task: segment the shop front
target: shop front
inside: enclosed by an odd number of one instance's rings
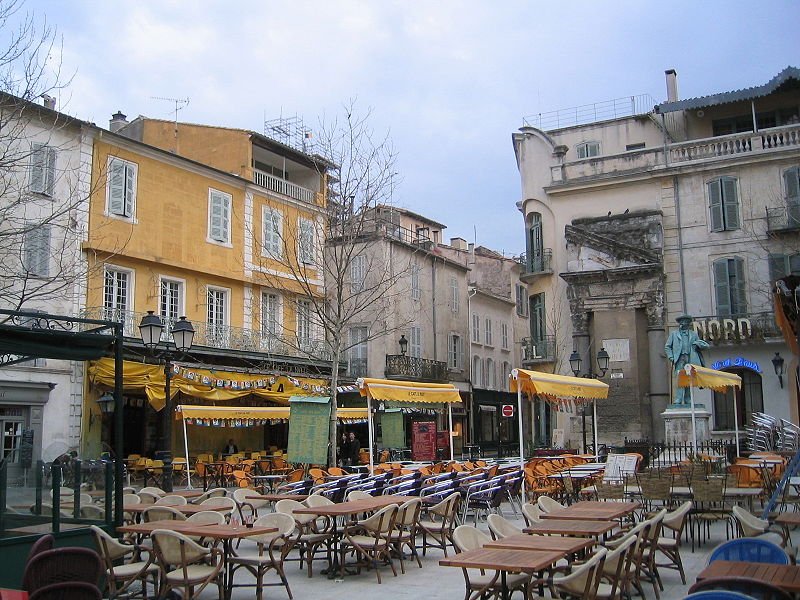
[[[483,452],[498,452],[506,447],[518,447],[519,433],[517,425],[517,401],[516,394],[498,391],[475,389],[472,396],[472,416],[473,420],[474,442],[479,445]]]

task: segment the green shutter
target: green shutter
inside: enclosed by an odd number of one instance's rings
[[[724,225],[722,201],[721,184],[719,179],[708,183],[708,190],[710,206],[711,230],[716,232],[724,230]]]
[[[724,216],[724,230],[737,230],[740,226],[737,181],[735,178],[727,177],[721,178],[723,192],[722,197]]]
[[[737,257],[732,260],[734,270],[735,278],[733,285],[733,295],[732,299],[733,303],[732,310],[732,314],[747,314],[747,291],[745,283],[744,262],[742,258]]]
[[[797,201],[800,196],[800,168],[794,167],[784,172],[786,199],[789,200],[795,199]]]
[[[788,263],[786,254],[769,254],[768,259],[770,279],[773,282],[784,277],[788,274],[787,263]]]
[[[717,310],[717,315],[722,316],[727,316],[731,314],[731,296],[729,286],[728,259],[721,259],[713,262],[713,271]]]

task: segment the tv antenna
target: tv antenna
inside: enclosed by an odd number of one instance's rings
[[[188,106],[190,100],[188,96],[184,99],[165,97],[155,97],[151,96],[150,98],[154,100],[165,101],[174,103],[174,126],[175,146],[173,152],[177,154],[178,152],[178,112]]]

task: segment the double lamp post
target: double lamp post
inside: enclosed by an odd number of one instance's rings
[[[602,347],[596,357],[598,369],[601,373],[597,377],[592,369],[591,360],[589,363],[589,372],[582,375],[585,378],[599,379],[604,377],[609,368],[610,354]],[[575,377],[581,376],[582,359],[577,349],[572,352],[569,359],[570,367]],[[587,445],[586,432],[586,406],[584,405],[581,410],[582,422],[582,439],[584,453],[586,450]],[[596,434],[596,427],[592,427],[594,432],[593,438],[594,454],[598,455],[598,442]],[[596,413],[594,418],[596,421]]]
[[[144,345],[155,358],[164,360],[165,390],[165,404],[162,410],[161,433],[160,446],[162,450],[163,470],[162,488],[167,492],[171,492],[173,488],[172,473],[172,431],[173,409],[171,395],[170,384],[172,373],[172,361],[177,353],[181,355],[185,354],[191,347],[195,331],[191,322],[183,315],[171,328],[171,333],[175,347],[174,351],[170,349],[167,341],[165,350],[159,351],[158,349],[165,326],[160,317],[149,310],[142,320],[139,326],[141,338]]]

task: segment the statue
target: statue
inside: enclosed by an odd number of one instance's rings
[[[675,390],[674,405],[686,406],[690,404],[691,400],[690,396],[691,392],[689,388],[681,388],[677,386],[677,373],[688,363],[705,366],[701,350],[708,348],[709,344],[700,338],[691,326],[693,319],[691,315],[683,314],[676,319],[680,328],[670,334],[665,346],[666,357],[673,363],[673,372],[675,379]]]

